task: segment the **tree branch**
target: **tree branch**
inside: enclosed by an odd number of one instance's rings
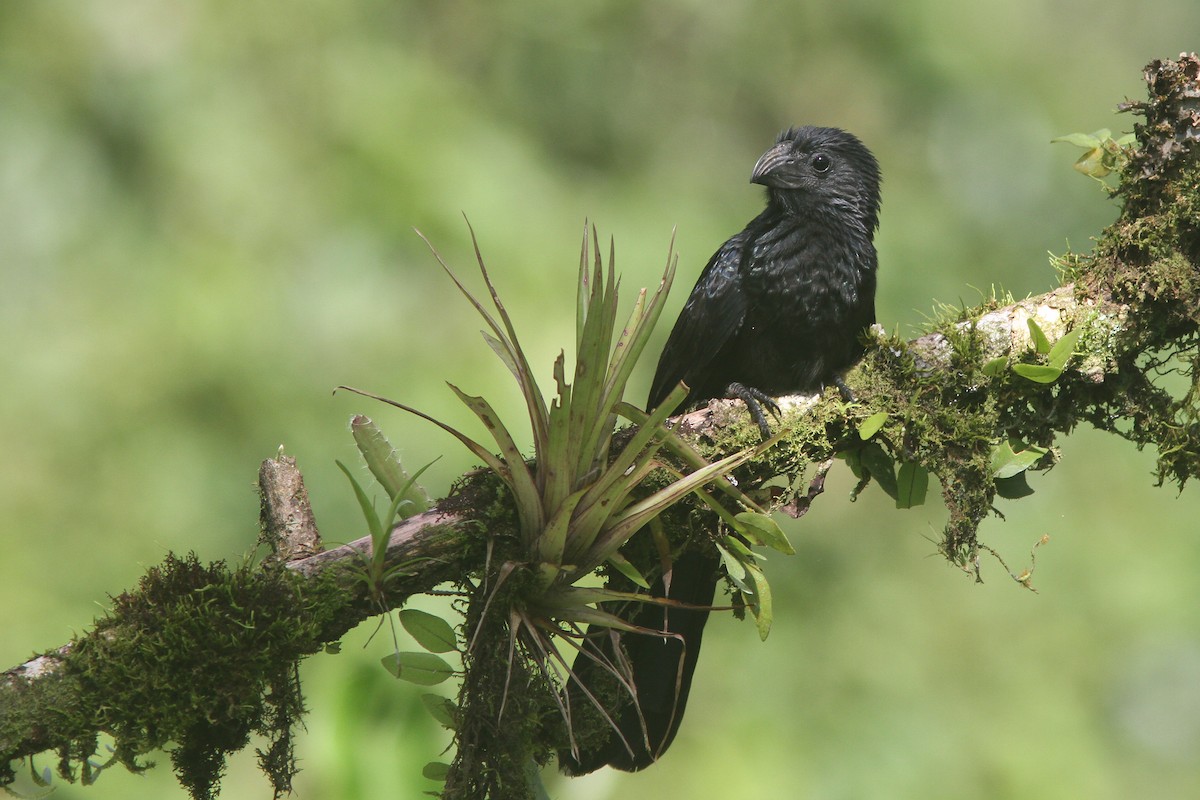
[[[1160,476],[1181,483],[1200,473],[1200,406],[1197,402],[1200,316],[1200,110],[1200,60],[1186,54],[1177,62],[1156,62],[1147,67],[1151,101],[1128,107],[1146,117],[1120,187],[1124,210],[1088,257],[1068,253],[1060,262],[1066,283],[1052,292],[1017,302],[990,301],[909,342],[882,335],[849,381],[860,402],[847,405],[836,398],[787,398],[781,423],[786,432],[780,443],[744,469],[738,484],[750,488],[780,474],[793,477],[841,452],[864,479],[882,482],[888,465],[913,464],[938,476],[951,516],[942,549],[956,564],[969,565],[978,553],[974,531],[996,499],[996,448],[1014,440],[1046,452],[1027,467],[1049,467],[1054,439],[1083,421],[1158,450]],[[487,473],[475,472],[432,509],[404,520],[390,532],[386,562],[394,575],[381,598],[362,576],[371,552],[370,537],[324,551],[296,463],[282,454],[261,468],[263,538],[274,553],[259,566],[229,570],[173,558],[148,573],[138,590],[114,599],[115,609],[88,634],[0,674],[0,786],[13,782],[13,761],[50,749],[59,752],[61,774],[68,777],[92,755],[100,731],[117,738],[117,760],[136,770],[143,754],[172,740],[203,747],[196,726],[214,724],[203,695],[167,703],[160,696],[114,699],[124,680],[147,686],[184,680],[170,657],[180,638],[154,638],[175,624],[199,645],[187,652],[196,673],[210,668],[250,696],[282,691],[295,660],[337,640],[360,621],[438,586],[492,574],[491,546],[512,524],[512,509],[502,485]],[[759,435],[738,401],[717,401],[674,420],[677,429],[712,459],[736,451]],[[285,742],[291,719],[275,699],[229,724],[232,730],[268,730]],[[1184,397],[1174,397],[1153,382],[1170,355],[1193,383]],[[1072,357],[1047,381],[1054,367],[1050,346],[1077,331]],[[867,442],[857,435],[861,422],[882,411],[888,418]],[[237,600],[230,604],[211,603],[214,585]],[[876,447],[891,460],[867,462],[870,447]],[[775,499],[780,506],[797,499],[791,495]],[[146,703],[114,713],[122,703]],[[235,734],[221,751],[237,748]]]

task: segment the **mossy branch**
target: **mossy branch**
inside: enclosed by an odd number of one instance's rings
[[[360,578],[372,545],[369,537],[323,551],[302,478],[293,458],[282,455],[263,463],[259,478],[264,540],[273,552],[261,565],[201,565],[195,557],[170,557],[146,573],[136,590],[121,594],[91,632],[0,675],[0,787],[14,781],[14,761],[49,750],[57,753],[61,778],[89,782],[99,770],[92,762],[101,732],[115,738],[113,760],[136,772],[146,767],[142,757],[173,742],[172,761],[182,781],[197,798],[213,796],[226,754],[245,747],[250,733],[266,734],[273,746],[259,756],[279,795],[287,792],[294,769],[289,736],[303,708],[294,670],[297,660],[334,643],[361,621],[380,612],[379,600]],[[483,544],[470,519],[471,492],[464,490],[438,508],[410,518],[392,530],[386,554],[394,575],[388,586],[387,607],[460,577],[482,563]]]
[[[786,402],[781,442],[739,470],[737,483],[748,492],[783,474],[792,488],[770,497],[779,508],[804,510],[802,478],[837,454],[848,459],[864,480],[885,483],[893,466],[913,465],[936,476],[951,514],[941,548],[953,562],[971,571],[978,555],[977,527],[1006,489],[996,467],[996,452],[1024,445],[1033,456],[1021,469],[1047,468],[1055,459],[1054,440],[1083,421],[1158,451],[1159,479],[1182,485],[1200,472],[1200,114],[1200,59],[1188,55],[1147,66],[1150,101],[1126,106],[1146,119],[1136,127],[1137,147],[1124,153],[1120,216],[1088,255],[1066,254],[1058,260],[1064,284],[1052,292],[1018,302],[999,298],[956,313],[916,340],[904,341],[875,332],[875,345],[848,380],[859,401],[846,405],[835,394]],[[132,770],[145,769],[144,755],[173,741],[172,759],[181,779],[197,797],[213,795],[227,753],[244,747],[250,732],[266,733],[272,746],[259,757],[278,794],[288,791],[294,766],[289,735],[302,707],[295,669],[298,659],[321,650],[364,619],[447,582],[465,587],[473,600],[467,617],[479,625],[495,595],[476,590],[497,579],[498,551],[518,527],[508,491],[487,472],[472,473],[429,511],[408,518],[391,531],[386,560],[392,578],[383,594],[362,582],[362,562],[370,553],[370,537],[324,551],[294,462],[282,456],[265,463],[261,475],[264,538],[274,554],[261,564],[231,568],[172,557],[146,574],[137,590],[121,595],[90,633],[0,675],[0,784],[12,783],[15,762],[50,749],[58,754],[60,775],[88,780],[99,733],[115,737],[114,759]],[[718,401],[675,420],[678,430],[710,459],[740,451],[759,434],[738,402]],[[519,727],[533,739],[518,747],[473,740],[474,747],[503,746],[541,761],[563,742],[563,731],[552,725]],[[554,719],[554,702],[541,696],[523,698],[521,713]],[[481,641],[502,650],[507,640],[494,626]],[[464,686],[497,686],[497,680],[464,680]],[[545,683],[533,680],[526,690],[545,693]],[[488,714],[491,703],[462,705]],[[524,797],[524,783],[503,796]],[[1162,380],[1171,371],[1187,382]],[[490,763],[471,754],[463,763]]]

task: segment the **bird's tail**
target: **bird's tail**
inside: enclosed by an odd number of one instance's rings
[[[704,609],[667,607],[649,603],[636,603],[628,620],[633,625],[670,634],[666,636],[626,633],[619,636],[637,698],[634,703],[626,689],[617,689],[618,679],[610,670],[625,661],[614,652],[614,637],[606,635],[583,640],[589,654],[577,654],[568,691],[569,707],[579,712],[592,706],[591,697],[616,699],[612,708],[604,708],[614,725],[600,742],[580,745],[576,754],[568,750],[559,751],[559,767],[569,775],[583,775],[608,764],[624,771],[639,771],[657,760],[673,741],[682,719],[698,657],[703,633],[719,576],[719,562],[715,554],[691,549],[674,559],[668,595],[660,578],[652,588],[652,594]]]

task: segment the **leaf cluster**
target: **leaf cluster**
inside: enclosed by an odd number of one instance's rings
[[[533,456],[526,460],[511,429],[488,401],[450,384],[451,390],[476,416],[493,438],[490,446],[404,403],[351,389],[420,416],[451,434],[472,452],[509,490],[517,519],[517,546],[487,579],[493,587],[483,602],[490,604],[507,581],[520,589],[514,594],[505,591],[507,611],[499,617],[510,630],[510,660],[519,651],[542,671],[549,685],[565,685],[572,672],[556,641],[574,650],[586,624],[642,635],[664,634],[635,626],[603,607],[604,602],[669,602],[641,593],[578,584],[601,568],[614,570],[642,589],[649,589],[645,563],[635,564],[621,550],[639,530],[647,530],[665,510],[692,494],[722,522],[726,530],[714,543],[730,578],[765,639],[771,624],[770,590],[752,543],[792,552],[776,522],[726,476],[770,446],[774,440],[740,450],[710,463],[663,424],[688,391],[681,383],[653,413],[644,412],[623,400],[626,384],[658,318],[675,273],[676,257],[671,252],[657,291],[640,290],[623,325],[618,323],[618,282],[612,245],[606,262],[595,243],[595,230],[585,228],[578,269],[575,357],[571,370],[562,351],[553,363],[554,394],[546,399],[472,234],[477,264],[487,293],[487,304],[472,292],[431,245],[438,262],[485,323],[484,340],[511,373],[523,397],[533,444]],[[366,418],[356,417],[352,427],[365,461],[388,491],[390,504],[383,517],[376,514],[364,491],[346,467],[376,545],[366,578],[373,586],[387,584],[380,556],[393,520],[403,510],[420,510],[423,497],[384,438]],[[395,672],[439,673],[427,654],[405,658],[397,649],[387,666]],[[656,569],[669,569],[670,544],[660,531],[653,549],[661,555]],[[628,670],[626,664],[604,664],[614,674]],[[556,692],[554,700],[566,720],[570,714]],[[634,425],[617,440],[620,425]]]
[[[1128,161],[1130,152],[1136,143],[1136,136],[1131,133],[1114,139],[1110,130],[1105,127],[1090,134],[1074,133],[1052,139],[1052,143],[1063,142],[1082,148],[1084,152],[1073,165],[1076,170],[1095,179],[1100,180],[1114,172],[1119,172]]]

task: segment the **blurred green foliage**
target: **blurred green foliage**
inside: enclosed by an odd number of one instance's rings
[[[358,410],[374,415],[410,465],[441,458],[422,479],[437,494],[471,462],[450,438],[412,418],[329,391],[340,382],[370,387],[472,430],[443,380],[489,397],[508,419],[520,413],[520,399],[476,332],[477,322],[410,229],[418,226],[454,264],[470,257],[462,212],[470,216],[500,288],[547,382],[554,354],[572,339],[572,284],[584,217],[615,238],[626,291],[658,281],[672,227],[679,226],[680,286],[665,312],[671,318],[707,256],[761,207],[748,170],[779,129],[793,123],[835,124],[856,131],[878,154],[885,173],[879,319],[909,331],[937,301],[975,300],[994,283],[1021,296],[1054,285],[1045,252],[1085,247],[1116,209],[1049,139],[1073,130],[1130,129],[1133,118],[1111,116],[1117,101],[1142,97],[1141,66],[1196,46],[1200,9],[1193,0],[1128,3],[906,3],[492,2],[320,0],[179,4],[10,0],[0,7],[0,453],[2,662],[6,667],[85,628],[107,594],[120,592],[169,550],[196,550],[202,559],[238,557],[256,536],[255,468],[282,443],[301,461],[327,541],[363,535],[355,501],[333,461],[355,457],[346,421]],[[608,773],[550,787],[553,796],[1115,798],[1188,796],[1200,779],[1200,618],[1196,495],[1151,487],[1152,456],[1084,431],[1064,442],[1065,462],[981,531],[1017,571],[1041,535],[1035,594],[1019,589],[993,561],[980,588],[932,555],[941,520],[936,502],[904,513],[876,491],[849,505],[845,470],[791,533],[798,555],[769,561],[777,618],[767,645],[746,624],[713,623],[682,734],[662,764],[635,777]],[[418,696],[377,666],[388,645],[357,630],[339,654],[315,657],[303,669],[311,710],[300,746],[299,797],[413,796],[434,785],[419,775],[447,741]],[[56,797],[182,797],[163,760],[147,777],[107,772],[93,788],[61,787]],[[230,767],[225,797],[261,796],[267,787],[247,753]],[[648,363],[632,387],[638,397],[651,378]]]

